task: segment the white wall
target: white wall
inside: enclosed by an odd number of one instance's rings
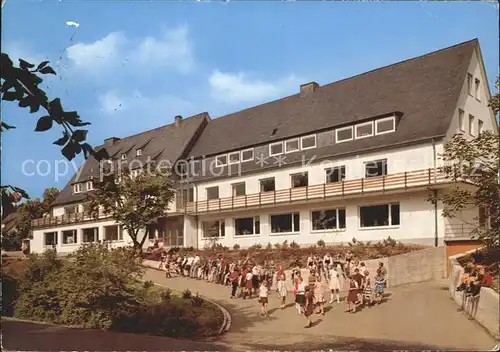
[[[33,231],[33,238],[30,242],[30,251],[33,253],[42,253],[48,248],[52,248],[52,246],[45,246],[45,233],[54,232],[58,232],[58,237],[57,252],[62,253],[69,253],[78,249],[83,243],[83,229],[88,228],[98,227],[98,240],[104,240],[104,227],[118,224],[112,220],[104,220],[100,221],[92,222],[68,225],[51,228],[37,229]],[[77,230],[77,243],[69,244],[62,244],[62,232],[67,230]],[[126,230],[123,230],[123,240],[111,241],[111,247],[131,246],[133,243]],[[144,244],[144,248],[146,248],[150,245],[147,239]],[[142,234],[138,234],[138,238],[142,239]]]
[[[199,216],[198,233],[199,247],[203,248],[206,243],[212,241],[202,237],[202,220],[225,219],[225,237],[216,241],[231,248],[237,243],[242,247],[247,247],[259,243],[263,245],[281,243],[286,239],[289,243],[293,241],[300,244],[316,244],[319,239],[329,243],[348,243],[353,237],[361,241],[378,241],[389,236],[397,240],[413,243],[433,244],[435,230],[434,205],[426,201],[428,192],[409,192],[397,195],[389,196],[366,197],[362,199],[348,200],[310,204],[312,203],[268,209],[249,210],[240,212],[235,212],[228,215],[221,214]],[[366,229],[359,226],[358,205],[381,204],[386,204],[390,202],[400,202],[400,226],[373,228]],[[337,231],[312,232],[310,217],[311,210],[333,209],[331,208],[346,208],[346,229]],[[300,233],[270,234],[270,214],[275,214],[300,211]],[[234,236],[234,218],[260,216],[260,235],[244,236]],[[438,229],[439,243],[443,243],[444,229],[441,206],[438,206]]]
[[[197,227],[197,221],[196,216],[185,215],[184,218],[184,247],[193,247],[197,248],[198,246]]]
[[[283,167],[274,170],[246,176],[229,178],[200,183],[197,188],[198,196],[195,200],[202,201],[207,199],[206,194],[206,188],[215,186],[219,186],[219,198],[232,197],[232,184],[242,182],[246,182],[246,194],[260,193],[260,184],[259,180],[267,178],[274,177],[276,190],[291,188],[291,180],[290,175],[300,172],[308,171],[309,185],[325,184],[325,169],[336,166],[346,165],[346,180],[360,179],[365,176],[365,162],[371,162],[380,159],[386,158],[388,165],[388,173],[392,174],[431,168],[434,168],[434,152],[431,142],[423,145],[389,150],[382,152],[371,153],[315,163],[291,167]],[[442,143],[436,143],[436,153],[442,153]]]
[[[469,113],[475,117],[474,128],[477,137],[478,125],[478,120],[483,120],[483,130],[491,130],[497,132],[498,130],[497,124],[494,116],[491,110],[488,106],[489,95],[487,85],[488,84],[482,64],[479,58],[479,54],[477,50],[475,50],[467,71],[473,75],[473,87],[475,78],[480,79],[480,92],[479,101],[475,97],[468,94],[467,81],[467,75],[465,75],[461,92],[457,105],[457,107],[454,112],[454,117],[447,134],[447,139],[449,139],[456,133],[462,132],[466,138],[472,138],[475,136],[470,134],[469,127]],[[460,131],[459,124],[458,109],[462,109],[464,112],[464,123],[465,131]]]

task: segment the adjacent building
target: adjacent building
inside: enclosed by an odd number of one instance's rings
[[[354,238],[360,241],[376,241],[389,237],[403,242],[440,245],[446,240],[449,246],[470,238],[471,224],[483,222],[484,212],[479,209],[465,211],[453,220],[442,218],[443,204],[428,202],[429,195],[445,192],[451,183],[439,170],[444,143],[458,132],[472,139],[484,130],[499,131],[495,117],[487,105],[490,94],[478,40],[467,42],[322,86],[314,82],[303,84],[297,94],[214,119],[206,113],[183,119],[178,116],[173,124],[122,139],[110,138],[103,143],[112,156],[111,163],[151,157],[155,160],[167,159],[183,171],[175,175],[176,199],[151,236],[164,237],[167,246],[191,246],[201,248],[215,244],[245,247],[255,244],[282,243],[314,244],[321,239],[327,243],[346,243]],[[31,247],[36,253],[53,244],[61,251],[72,251],[82,243],[103,240],[119,245],[127,244],[127,234],[104,214],[98,220],[89,218],[85,213],[84,193],[92,190],[92,177],[98,177],[98,162],[89,158],[63,190],[53,206],[52,216],[34,221],[35,228]]]

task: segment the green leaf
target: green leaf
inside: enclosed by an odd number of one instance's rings
[[[69,135],[68,133],[64,131],[63,136],[54,142],[53,143],[53,144],[61,146],[64,146],[69,139]]]
[[[77,142],[81,142],[85,140],[88,132],[88,130],[75,130],[73,133],[73,140],[75,140]]]
[[[17,100],[18,95],[17,92],[14,92],[8,91],[2,94],[2,100],[11,101]]]
[[[61,103],[60,98],[56,98],[51,101],[50,101],[48,105],[50,114],[54,117],[59,117],[63,115],[63,109]]]
[[[34,113],[38,111],[40,107],[40,104],[33,99],[31,102],[30,107],[30,113]]]
[[[52,74],[56,75],[56,73],[53,69],[52,67],[48,66],[41,68],[39,72],[43,74]]]
[[[34,68],[32,67],[36,66],[22,59],[19,59],[19,65],[21,69],[26,70],[29,68]]]
[[[35,131],[40,132],[49,130],[52,126],[53,122],[53,118],[50,116],[43,116],[38,120],[37,125]]]
[[[45,67],[49,62],[50,61],[44,61],[42,62],[38,65],[37,70],[39,70]]]
[[[23,98],[19,101],[18,106],[24,108],[30,105],[31,96],[27,96]]]
[[[1,123],[0,121],[0,128],[1,130],[5,129],[6,130],[14,129],[17,127],[8,124],[2,121]]]

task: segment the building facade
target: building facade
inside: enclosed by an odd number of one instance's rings
[[[490,95],[478,41],[474,40],[323,86],[313,82],[301,86],[297,94],[212,120],[207,113],[184,119],[176,119],[176,123],[120,140],[114,138],[104,146],[112,151],[113,161],[143,157],[137,151],[181,165],[182,172],[176,175],[176,198],[170,209],[151,234],[165,238],[167,246],[190,246],[201,248],[218,244],[230,247],[283,243],[314,244],[321,240],[327,243],[346,243],[353,240],[376,242],[388,237],[404,242],[437,245],[446,241],[468,239],[472,224],[481,222],[481,210],[464,211],[453,220],[442,218],[443,204],[428,202],[429,196],[445,192],[451,183],[439,169],[443,164],[440,155],[446,142],[457,132],[471,138],[486,130],[499,131],[493,112],[487,106]],[[51,217],[34,221],[35,228],[31,248],[37,252],[52,244],[64,251],[72,251],[82,243],[97,240],[108,240],[117,245],[127,244],[127,235],[112,220],[87,218],[80,194],[86,189],[92,192],[91,181],[96,162],[88,159],[56,200]]]

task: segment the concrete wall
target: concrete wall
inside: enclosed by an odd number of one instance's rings
[[[459,307],[464,307],[464,311],[476,320],[481,325],[488,330],[490,334],[498,340],[500,337],[499,323],[500,319],[500,313],[499,294],[490,288],[481,288],[479,299],[472,305],[469,300],[467,304],[463,304],[463,296],[462,292],[457,292],[456,288],[459,284],[461,276],[464,271],[463,267],[459,264],[457,259],[468,254],[466,253],[450,257],[449,259],[450,263],[449,290],[451,297]],[[470,253],[476,250],[475,249],[468,252]]]
[[[225,220],[225,236],[218,238],[216,242],[231,248],[237,243],[242,249],[255,244],[260,244],[264,246],[268,244],[281,243],[285,240],[303,245],[316,244],[319,239],[329,243],[348,243],[353,237],[361,241],[378,241],[389,236],[397,240],[409,243],[434,245],[434,206],[426,200],[428,196],[428,192],[413,192],[387,196],[370,197],[366,196],[362,199],[343,200],[295,205],[277,207],[270,209],[245,210],[238,212],[199,216],[198,237],[199,248],[204,248],[205,242],[214,242],[212,238],[204,238],[202,222],[209,220]],[[400,203],[400,224],[395,226],[385,226],[365,228],[360,227],[359,212],[359,206],[364,205],[383,204]],[[346,229],[312,231],[311,210],[346,209]],[[300,230],[296,232],[278,233],[271,233],[270,220],[270,214],[277,214],[290,213],[298,212],[300,217]],[[234,219],[244,217],[254,217],[259,216],[260,222],[260,234],[236,236],[234,229]],[[440,213],[442,209],[438,208],[438,231],[439,243],[442,243],[444,236],[444,220]]]

